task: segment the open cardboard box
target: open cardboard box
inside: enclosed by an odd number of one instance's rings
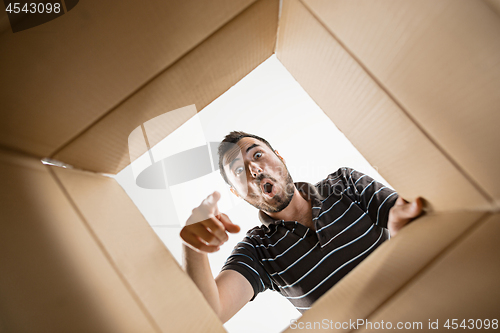
[[[404,198],[424,197],[429,201],[430,212],[407,227],[395,239],[385,243],[324,296],[298,321],[303,323],[365,319],[372,321],[412,322],[445,321],[449,319],[500,319],[500,214],[500,182],[495,175],[500,165],[500,134],[500,0],[345,1],[327,0],[241,0],[119,2],[84,0],[70,12],[46,24],[13,35],[6,24],[0,35],[1,88],[0,93],[0,212],[0,332],[224,332],[223,325],[115,180],[101,173],[115,174],[130,162],[127,136],[138,126],[167,111],[194,104],[200,111],[273,53],[365,157]],[[148,132],[147,142],[150,148],[188,119],[171,119]],[[41,164],[40,158],[49,157],[74,166],[70,170]],[[131,147],[135,157],[147,151],[148,145]],[[5,11],[0,19],[5,24]]]

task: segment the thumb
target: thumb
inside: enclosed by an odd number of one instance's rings
[[[226,230],[231,233],[237,233],[239,232],[241,228],[237,225],[232,223],[232,222],[226,214],[223,213],[218,216],[219,219],[223,224]]]

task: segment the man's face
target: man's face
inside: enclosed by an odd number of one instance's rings
[[[294,185],[291,177],[284,163],[266,144],[259,140],[248,137],[240,139],[236,145],[225,154],[223,163],[226,174],[229,181],[238,194],[246,201],[255,207],[261,210],[272,213],[281,211],[289,205],[294,193]]]

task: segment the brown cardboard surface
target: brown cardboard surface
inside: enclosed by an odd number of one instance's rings
[[[496,13],[500,16],[500,0],[482,0]]]
[[[0,272],[0,327],[6,332],[158,332],[157,328],[137,301],[117,270],[113,267],[97,242],[47,169],[39,160],[2,151],[0,153],[0,203]]]
[[[456,212],[454,213],[443,213],[425,216],[413,222],[401,230],[399,234],[382,245],[314,304],[312,308],[299,319],[297,326],[304,325],[308,322],[320,322],[324,319],[335,322],[347,322],[365,318],[371,314],[383,303],[407,284],[417,275],[472,228],[484,214],[468,212]],[[340,329],[338,331],[347,332],[351,329]],[[296,331],[290,328],[286,332]]]
[[[251,4],[252,0],[233,1],[229,0],[202,1],[198,0],[166,1],[159,0],[143,2],[128,0],[117,2],[94,0],[79,1],[77,6],[65,15],[37,27],[13,34],[10,29],[0,35],[0,108],[1,112],[0,131],[0,144],[39,156],[48,156],[84,130],[142,86],[180,58]]]
[[[178,108],[193,104],[200,110],[236,83],[263,61],[272,55],[275,44],[279,4],[277,0],[259,0],[205,41],[145,86],[54,156],[57,159],[86,170],[110,173],[116,173],[130,163],[127,144],[128,135],[138,126],[152,118]],[[164,137],[170,133],[166,130],[160,130]]]
[[[283,3],[276,55],[294,77],[362,154],[403,197],[410,199],[420,195],[428,200],[437,211],[460,209],[480,209],[491,208],[491,204],[479,191],[409,117],[403,108],[336,40],[302,3],[290,0]]]
[[[320,0],[303,0],[306,5],[322,23],[330,31],[403,107],[416,124],[456,163],[463,173],[500,203],[500,181],[496,176],[500,163],[497,145],[500,140],[498,126],[500,120],[500,17],[494,11],[499,2],[491,1],[445,0],[436,2],[431,0],[411,1],[386,0],[367,3],[360,6],[357,2]]]
[[[469,210],[492,210],[491,197],[499,203],[500,191],[494,174],[500,161],[494,144],[498,143],[500,50],[498,0],[469,1],[455,0],[406,2],[386,0],[362,3],[331,0],[284,0],[276,51],[279,59],[332,120],[403,197],[424,196],[439,213],[421,218],[383,245],[319,300],[299,321],[369,319],[373,321],[422,321],[462,317],[478,319],[495,316],[499,308],[499,217]],[[272,54],[277,36],[278,0],[139,2],[127,0],[115,8],[111,3],[90,0],[81,2],[71,12],[44,25],[14,35],[0,32],[0,61],[0,145],[40,156],[47,155],[86,170],[116,173],[129,163],[128,136],[135,128],[160,115],[194,103],[199,111]],[[0,271],[9,273],[0,275],[0,331],[141,332],[157,331],[223,332],[223,328],[202,297],[115,181],[97,174],[43,166],[36,159],[1,150],[0,155]],[[190,117],[177,116],[148,124],[148,144],[152,146]],[[132,151],[135,157],[146,151],[148,145],[141,141]]]
[[[10,23],[7,14],[7,12],[3,10],[5,8],[1,7],[3,9],[1,10],[0,11],[0,35],[3,33],[7,32],[11,32]]]
[[[57,168],[52,168],[81,214],[115,264],[159,327],[164,332],[225,332],[220,321],[211,309],[196,286],[179,266],[170,253],[120,186],[114,179],[86,172]]]
[[[367,319],[373,322],[382,320],[394,322],[422,322],[424,330],[428,328],[429,319],[433,322],[438,320],[439,331],[448,331],[443,326],[447,319],[458,319],[458,325],[466,318],[466,326],[470,325],[467,319],[498,319],[500,304],[500,244],[498,240],[500,233],[500,214],[495,214],[482,223],[459,243],[455,245],[402,290],[372,316]]]

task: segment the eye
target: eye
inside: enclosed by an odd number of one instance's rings
[[[242,173],[243,171],[243,167],[237,167],[234,171],[235,174],[238,175]]]
[[[257,159],[261,157],[262,156],[262,152],[258,151],[260,152],[256,152],[254,155],[254,159]]]

